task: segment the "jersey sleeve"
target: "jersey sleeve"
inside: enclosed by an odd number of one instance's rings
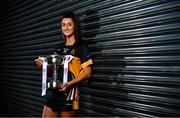
[[[82,68],[84,68],[88,66],[91,66],[93,64],[93,60],[92,59],[87,45],[82,45],[81,48],[81,64]]]

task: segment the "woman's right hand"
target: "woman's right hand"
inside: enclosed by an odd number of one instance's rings
[[[35,59],[35,63],[40,69],[42,67],[43,63],[43,61],[42,60],[38,58],[39,59]]]

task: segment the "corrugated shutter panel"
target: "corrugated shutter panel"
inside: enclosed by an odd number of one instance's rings
[[[0,62],[1,66],[0,79],[0,93],[1,91],[0,103],[2,111],[5,110],[6,116],[41,116],[44,98],[40,96],[41,88],[41,71],[36,68],[34,64],[34,59],[38,56],[51,54],[53,47],[57,44],[63,44],[59,35],[59,19],[63,12],[69,10],[73,10],[79,17],[84,39],[89,45],[94,61],[93,76],[88,82],[84,82],[81,87],[81,105],[80,116],[170,116],[180,116],[180,73],[180,21],[180,1],[176,0],[124,0],[88,0],[84,1],[74,0],[26,0],[28,1],[19,0],[15,1],[11,0],[2,0],[0,6],[1,13],[0,24],[0,46],[0,51],[1,55]]]

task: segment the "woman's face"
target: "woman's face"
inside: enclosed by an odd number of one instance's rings
[[[74,35],[75,27],[75,25],[72,19],[73,18],[63,18],[62,20],[61,29],[63,33],[66,37],[70,37],[70,36]]]

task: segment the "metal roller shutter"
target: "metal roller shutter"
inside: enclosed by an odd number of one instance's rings
[[[0,61],[0,91],[1,95],[0,100],[0,104],[1,116],[41,116],[44,98],[40,96],[41,94],[41,71],[36,68],[34,64],[34,59],[38,56],[51,54],[53,47],[57,44],[63,44],[59,35],[59,18],[65,11],[72,10],[78,15],[80,21],[81,29],[83,33],[83,38],[88,44],[94,60],[93,77],[87,82],[82,83],[81,90],[81,105],[80,116],[139,116],[143,117],[148,116],[180,116],[180,55],[180,1],[178,0],[100,0],[40,0],[1,0],[0,9],[1,13],[0,22],[0,52],[1,56]]]

